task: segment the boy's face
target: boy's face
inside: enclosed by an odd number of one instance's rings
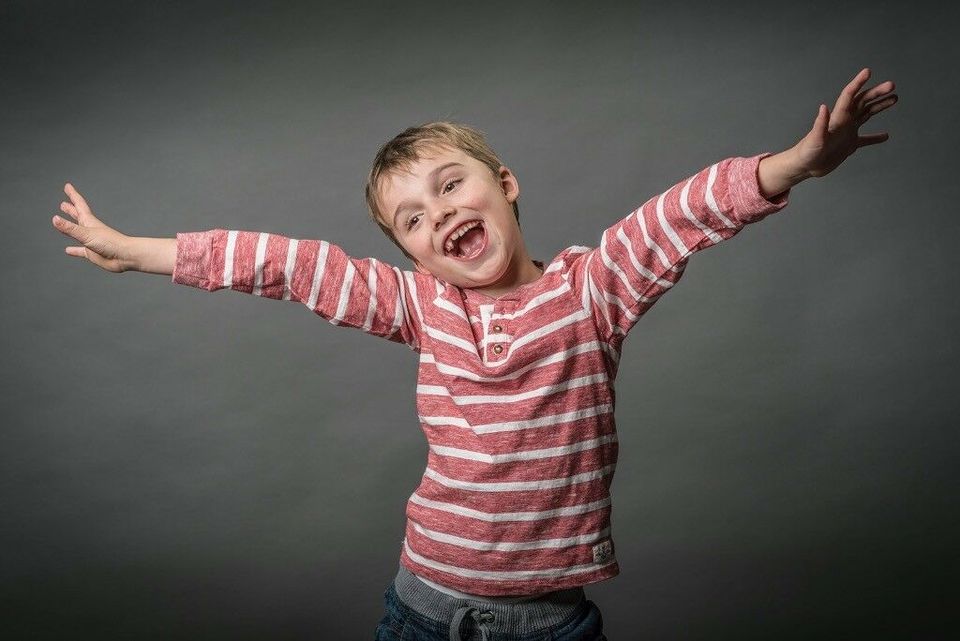
[[[511,290],[523,274],[529,275],[530,264],[512,205],[519,195],[519,184],[509,169],[502,166],[495,177],[489,167],[460,150],[437,145],[429,149],[405,171],[391,172],[382,179],[379,192],[383,221],[393,232],[396,239],[413,258],[416,269],[454,285],[494,293]]]

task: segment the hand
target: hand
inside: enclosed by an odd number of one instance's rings
[[[874,115],[897,103],[898,96],[893,93],[894,85],[893,81],[886,81],[866,91],[858,93],[870,76],[870,68],[865,68],[842,90],[831,113],[825,105],[821,104],[811,131],[795,145],[796,159],[805,176],[812,177],[821,177],[831,172],[860,147],[885,142],[889,137],[887,133],[880,133],[859,135],[858,129]]]
[[[66,235],[80,242],[84,245],[64,248],[68,255],[86,258],[98,266],[111,272],[120,273],[134,268],[132,262],[130,237],[125,235],[102,223],[93,213],[84,198],[70,183],[66,183],[64,190],[71,202],[61,202],[60,209],[71,216],[77,223],[72,222],[55,215],[52,220],[54,227]]]

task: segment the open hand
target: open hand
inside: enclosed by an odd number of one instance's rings
[[[870,76],[870,68],[865,68],[841,91],[832,112],[822,103],[811,131],[796,145],[797,160],[806,176],[821,177],[831,172],[860,147],[885,142],[889,137],[887,133],[859,134],[859,128],[875,114],[895,104],[899,97],[893,93],[895,87],[893,81],[886,81],[866,91],[859,92]]]
[[[123,272],[132,268],[129,255],[131,238],[102,223],[93,213],[84,198],[70,183],[66,183],[64,189],[71,202],[61,202],[60,209],[74,219],[75,223],[58,216],[53,216],[52,223],[57,230],[80,242],[82,246],[65,247],[65,251],[68,255],[86,258],[103,269],[117,273]]]

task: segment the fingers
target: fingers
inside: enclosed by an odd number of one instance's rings
[[[56,229],[67,236],[80,242],[86,244],[87,240],[86,235],[81,232],[82,226],[55,215],[52,219],[53,224]],[[86,255],[85,247],[69,247],[65,250],[67,254],[81,257]]]
[[[845,110],[850,108],[857,94],[869,78],[870,74],[869,68],[865,68],[860,71],[842,91],[834,107],[834,112]]]
[[[75,206],[69,203],[65,202],[61,202],[60,207],[61,211],[71,216],[74,220],[79,220],[79,215],[77,211]]]
[[[884,97],[895,90],[895,84],[891,81],[886,81],[872,88],[868,91],[863,92],[857,96],[855,103],[858,110],[861,110],[865,104],[875,99]]]
[[[65,185],[64,190],[74,206],[80,214],[90,214],[91,212],[88,204],[80,193],[76,190],[72,184],[68,182]]]
[[[54,227],[60,232],[85,244],[90,240],[89,231],[83,227],[83,226],[55,215],[52,220]]]
[[[109,240],[95,236],[100,230],[92,231],[81,225],[77,225],[58,216],[53,216],[53,223],[56,228],[66,235],[81,242],[83,246],[70,246],[65,248],[65,253],[71,256],[85,258],[99,267],[112,272],[122,273],[125,269],[121,262],[117,260],[116,253]]]
[[[78,225],[59,216],[55,215],[52,218],[52,223],[55,228],[62,233],[68,236],[75,238],[76,230],[79,226]]]
[[[868,106],[867,111],[868,116],[888,108],[897,102],[898,98],[897,94],[892,94],[884,99],[876,101]]]
[[[71,246],[65,248],[65,253],[71,256],[81,258],[85,258],[99,267],[112,272],[119,272],[124,271],[119,268],[115,262],[107,259],[90,249],[82,246]]]
[[[861,126],[869,120],[874,115],[892,106],[898,101],[898,97],[895,93],[885,98],[872,103],[860,112],[858,116],[858,126]]]
[[[80,194],[72,184],[68,182],[64,186],[64,191],[71,202],[61,202],[60,209],[86,228],[96,228],[107,227],[93,213],[84,197]]]
[[[862,135],[858,137],[858,147],[868,146],[884,142],[889,139],[889,134],[885,132],[881,133]]]

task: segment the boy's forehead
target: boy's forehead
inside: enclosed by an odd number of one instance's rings
[[[467,164],[474,159],[460,149],[437,143],[419,149],[415,159],[407,165],[397,168],[387,173],[387,178],[392,178],[394,173],[398,173],[411,177],[421,177],[427,175],[436,167],[449,162],[459,162],[463,164]]]
[[[383,173],[379,181],[378,190],[381,202],[387,206],[389,201],[399,198],[401,193],[411,188],[415,189],[423,180],[438,168],[451,163],[458,163],[468,167],[479,162],[459,149],[435,145],[423,149],[415,160],[407,165],[397,167]]]

